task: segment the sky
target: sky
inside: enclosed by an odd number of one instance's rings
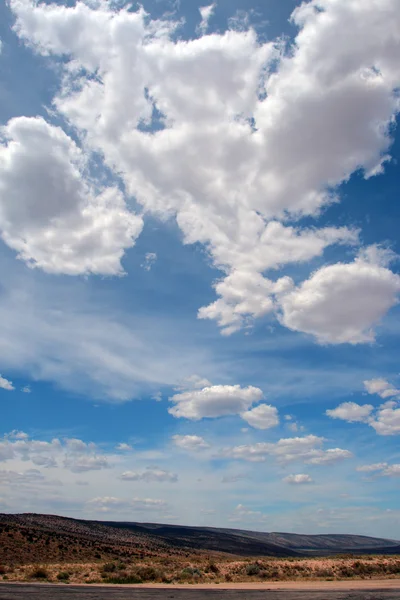
[[[43,512],[87,519],[128,520],[305,533],[353,533],[400,539],[400,376],[398,360],[400,341],[399,201],[400,19],[397,0],[220,0],[212,4],[190,0],[146,0],[141,4],[102,0],[43,2],[10,0],[0,6],[0,512]]]

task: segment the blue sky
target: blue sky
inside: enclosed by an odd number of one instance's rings
[[[399,275],[399,158],[400,20],[395,0],[384,0],[378,11],[373,0],[334,0],[200,3],[190,0],[151,0],[140,6],[109,2],[37,4],[28,0],[14,0],[0,7],[0,400],[3,406],[0,447],[0,512],[48,512],[84,518],[123,519],[239,527],[271,531],[362,533],[400,539],[399,482],[400,470]]]

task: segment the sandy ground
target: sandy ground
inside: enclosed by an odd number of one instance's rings
[[[178,589],[193,590],[273,590],[285,591],[294,590],[302,591],[313,590],[323,591],[324,590],[339,590],[343,591],[350,590],[400,590],[400,579],[376,579],[372,580],[319,581],[309,582],[310,581],[254,583],[232,583],[210,584],[133,584],[129,585],[105,584],[73,584],[72,587],[86,588],[139,589],[145,589],[149,590],[154,589],[174,590]],[[33,584],[28,586],[53,587],[66,587],[66,584]],[[26,585],[26,583],[6,583],[15,586]],[[7,585],[0,583],[0,590],[2,585]]]

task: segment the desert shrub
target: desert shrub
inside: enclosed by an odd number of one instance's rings
[[[8,580],[8,576],[7,575],[3,575],[3,580]]]
[[[70,576],[69,573],[65,572],[59,572],[57,575],[57,579],[60,581],[68,581]]]
[[[260,570],[259,576],[264,579],[279,579],[280,577],[280,571],[276,568],[270,567],[272,568],[267,568]]]
[[[342,577],[352,577],[354,576],[354,572],[352,568],[350,567],[345,566],[341,566],[338,571],[339,576]]]
[[[385,571],[385,565],[377,565],[365,564],[359,561],[357,561],[353,563],[351,568],[353,569],[354,574],[359,575],[367,575],[371,574],[375,572]],[[383,569],[381,568],[384,567]]]
[[[391,574],[399,574],[400,572],[400,561],[396,561],[398,562],[387,565],[387,572]]]
[[[39,567],[35,569],[30,573],[30,578],[41,579],[47,579],[48,577],[48,573],[46,569],[42,567]]]
[[[233,579],[231,574],[227,573],[226,575],[225,573],[225,581],[227,582],[231,582]]]
[[[104,573],[111,573],[116,571],[117,569],[117,565],[114,563],[105,563],[102,567],[101,571]]]
[[[216,574],[219,573],[219,569],[217,565],[212,561],[210,561],[206,567],[205,570],[207,572],[211,572]]]
[[[106,583],[115,584],[139,584],[143,582],[143,580],[139,577],[137,575],[133,574],[122,576],[122,574],[120,574],[108,578],[106,579]]]
[[[196,576],[200,576],[202,575],[201,571],[197,568],[189,567],[187,567],[183,569],[181,573],[183,575]]]
[[[259,575],[260,573],[260,569],[259,565],[254,563],[255,564],[251,564],[247,565],[246,569],[246,573],[248,576],[252,576]]]
[[[315,576],[321,578],[332,578],[334,575],[334,573],[332,569],[328,568],[323,568],[319,569],[316,569],[314,573]]]
[[[136,571],[136,575],[143,581],[153,581],[161,578],[162,577],[162,573],[157,569],[153,567],[149,566],[141,566],[143,567],[139,567]]]
[[[179,579],[185,581],[193,582],[194,579],[198,579],[202,576],[202,572],[197,568],[190,567],[186,567],[181,571],[179,575]]]
[[[7,570],[5,566],[4,565],[0,565],[0,575],[5,575],[7,572]]]

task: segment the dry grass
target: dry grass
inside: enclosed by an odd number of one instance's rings
[[[199,556],[194,556],[192,561],[185,562],[177,558],[163,559],[145,563],[136,561],[120,562],[96,562],[37,564],[28,564],[10,568],[4,565],[0,580],[4,578],[9,581],[30,581],[35,580],[66,583],[113,583],[117,584],[142,583],[212,583],[235,582],[284,581],[363,579],[382,579],[398,578],[400,574],[400,557],[394,556],[386,557],[374,556],[358,558],[349,557],[292,559],[264,559],[242,560],[227,558],[216,560],[214,556],[199,560]]]

